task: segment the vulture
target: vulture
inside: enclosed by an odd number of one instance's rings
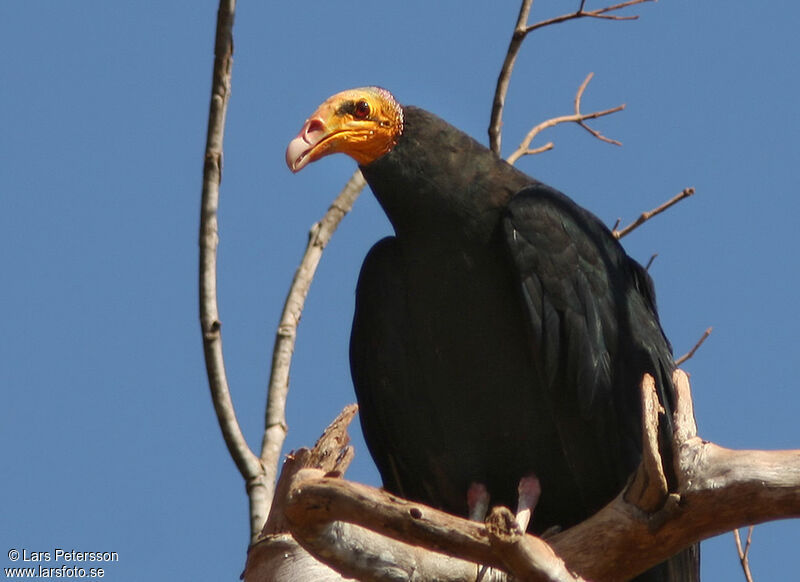
[[[655,377],[667,444],[674,401],[672,349],[659,323],[652,281],[643,266],[631,259],[604,223],[565,195],[518,170],[463,132],[421,108],[400,105],[389,91],[375,86],[344,91],[329,98],[308,118],[285,152],[287,164],[294,173],[323,156],[339,152],[352,156],[391,223],[395,234],[376,242],[365,259],[358,279],[350,346],[350,365],[365,439],[387,491],[459,515],[469,515],[468,493],[477,485],[487,491],[492,503],[515,507],[520,483],[533,475],[542,491],[528,529],[534,533],[576,525],[600,509],[622,490],[641,458],[640,383],[645,372]],[[694,546],[640,576],[636,581],[697,581],[699,554]]]

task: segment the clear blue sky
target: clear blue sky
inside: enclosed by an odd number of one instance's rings
[[[7,549],[118,551],[119,562],[107,565],[106,580],[236,580],[243,566],[247,535],[247,507],[243,484],[223,445],[208,396],[197,316],[197,230],[216,7],[211,1],[78,2],[3,2],[0,8],[0,145],[3,332],[0,336],[3,402],[0,412],[0,564],[8,567]],[[800,214],[800,114],[795,100],[800,93],[799,4],[785,0],[767,4],[664,1],[639,7],[639,22],[577,21],[542,31],[525,42],[508,95],[504,151],[507,155],[533,123],[571,111],[575,89],[590,70],[596,74],[584,97],[585,111],[627,103],[626,111],[594,124],[624,147],[603,144],[576,127],[563,126],[542,135],[556,150],[518,163],[521,168],[564,191],[609,223],[628,221],[688,186],[697,187],[697,195],[625,239],[627,250],[642,262],[658,252],[653,268],[664,326],[678,354],[688,351],[708,325],[714,334],[686,368],[692,375],[700,434],[724,446],[747,448],[800,448],[800,399],[795,368],[800,359],[797,218]],[[251,446],[260,445],[269,356],[283,297],[306,240],[306,233],[355,167],[348,158],[327,158],[293,177],[284,166],[284,147],[315,107],[332,92],[373,83],[390,88],[401,102],[425,106],[485,142],[492,91],[518,9],[518,2],[411,1],[388,3],[317,2],[304,5],[240,1],[235,31],[236,50],[222,189],[219,291],[227,364],[237,411]],[[329,420],[353,399],[346,356],[355,280],[364,253],[389,227],[371,195],[363,195],[325,253],[303,317],[292,374],[287,449],[312,444]],[[759,582],[794,579],[800,569],[800,521],[758,526],[750,561]],[[742,580],[730,534],[703,544],[705,580]],[[378,479],[359,434],[351,478],[374,484]],[[536,1],[532,20],[553,16],[579,2]]]

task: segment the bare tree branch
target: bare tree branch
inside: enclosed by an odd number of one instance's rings
[[[312,227],[306,252],[294,278],[283,312],[275,344],[269,389],[261,456],[256,456],[248,446],[237,421],[225,370],[216,288],[217,266],[219,188],[221,180],[225,118],[230,93],[233,49],[233,25],[236,0],[221,0],[218,11],[213,79],[204,169],[199,242],[200,248],[199,284],[201,325],[208,378],[213,403],[226,445],[246,484],[250,505],[250,529],[253,542],[265,522],[273,497],[280,455],[286,432],[285,410],[289,369],[298,324],[306,296],[323,249],[365,185],[359,171],[352,177],[321,220]]]
[[[498,79],[490,116],[489,133],[489,143],[491,150],[500,156],[502,128],[502,117],[504,105],[516,57],[527,34],[527,22],[533,0],[522,0],[520,11]]]
[[[748,533],[745,545],[743,549],[738,528],[733,530],[737,551],[741,566],[747,582],[753,582],[753,579],[749,564],[749,552],[751,545],[754,526],[750,525],[748,529]]]
[[[459,518],[423,505],[404,500],[374,488],[340,479],[323,477],[320,471],[305,470],[297,474],[292,484],[286,512],[295,538],[312,553],[344,574],[363,580],[386,580],[409,579],[424,581],[475,582],[477,572],[484,569],[483,580],[494,579],[501,574],[493,569],[485,569],[479,563],[490,563],[504,569],[504,562],[496,557],[497,545],[501,546],[500,553],[511,560],[519,560],[520,555],[532,557],[534,562],[527,565],[527,572],[537,572],[537,576],[523,579],[550,582],[574,582],[581,579],[573,577],[545,542],[538,539],[523,549],[510,547],[519,540],[506,538],[502,526],[490,532],[483,524]],[[469,561],[448,554],[458,555],[458,547],[470,547],[469,553],[483,555],[487,560]]]
[[[740,451],[724,449],[697,436],[687,375],[678,370],[674,379],[677,391],[673,459],[660,458],[658,443],[658,409],[652,382],[642,383],[644,443],[652,460],[638,470],[645,475],[664,474],[664,462],[671,462],[678,481],[675,491],[664,491],[662,479],[633,479],[630,486],[598,513],[572,528],[548,538],[547,542],[527,534],[523,538],[526,549],[514,548],[515,561],[529,551],[536,557],[550,546],[565,563],[568,571],[598,582],[628,579],[700,540],[746,523],[800,516],[800,451]],[[369,547],[346,539],[357,526],[409,544],[417,544],[473,563],[526,572],[539,558],[511,567],[492,542],[492,534],[486,526],[439,512],[424,505],[403,500],[376,489],[335,478],[300,473],[291,488],[286,512],[295,537],[323,561],[347,562],[345,547],[358,548],[358,561],[371,560]],[[428,581],[419,555],[414,555],[415,574]],[[400,555],[398,568],[405,568]]]
[[[612,231],[613,236],[619,239],[625,236],[655,216],[663,212],[676,204],[682,200],[695,194],[695,189],[692,187],[688,187],[674,197],[653,210],[644,212],[631,224],[620,230],[615,227]]]
[[[351,405],[346,407],[325,430],[312,449],[303,448],[288,455],[282,470],[268,518],[257,540],[249,549],[244,575],[246,582],[253,580],[269,582],[303,580],[311,580],[322,582],[337,582],[345,580],[340,574],[311,556],[289,533],[288,523],[284,514],[290,485],[296,473],[308,468],[318,469],[322,475],[344,474],[353,457],[353,449],[349,444],[350,439],[347,430],[357,411],[357,405]]]
[[[366,183],[358,169],[346,184],[321,220],[312,226],[304,255],[293,279],[283,310],[274,345],[265,422],[265,431],[262,443],[261,460],[266,475],[265,480],[267,488],[267,508],[272,501],[282,447],[288,430],[285,418],[285,409],[289,383],[289,373],[298,327],[305,301],[323,251],[342,219],[350,210]]]
[[[610,139],[588,126],[584,121],[594,119],[621,111],[625,108],[624,104],[608,109],[585,114],[581,113],[581,99],[586,88],[594,73],[589,73],[580,86],[574,99],[574,114],[552,118],[537,125],[530,130],[520,145],[506,160],[513,165],[521,156],[536,154],[553,148],[552,142],[538,148],[529,148],[530,144],[536,136],[544,130],[566,122],[572,122],[576,123],[597,138],[608,143],[616,145],[622,145],[619,141]]]
[[[623,21],[628,20],[636,20],[640,17],[637,15],[612,15],[607,13],[620,10],[628,7],[646,2],[653,2],[657,0],[632,0],[603,8],[590,11],[585,11],[584,6],[586,0],[583,0],[578,11],[566,14],[536,23],[526,28],[526,32],[531,32],[539,28],[585,17],[602,19]]]
[[[225,118],[230,91],[233,49],[232,30],[236,0],[221,0],[218,11],[215,45],[215,54],[204,166],[199,239],[200,254],[199,267],[199,295],[200,317],[207,373],[212,400],[225,443],[237,467],[251,489],[258,488],[261,471],[260,461],[247,445],[237,420],[226,375],[222,349],[221,325],[217,301],[216,275],[217,247],[219,238],[217,213],[219,204],[219,188],[221,180]]]
[[[680,366],[688,360],[694,356],[694,355],[700,347],[710,335],[712,332],[713,328],[709,326],[705,331],[701,337],[695,345],[690,351],[674,361],[676,366]]]
[[[504,105],[516,57],[527,35],[537,29],[571,20],[587,17],[610,20],[638,20],[638,15],[622,16],[608,14],[631,6],[656,0],[631,0],[618,4],[590,11],[584,9],[586,0],[582,0],[577,11],[539,22],[532,25],[527,25],[531,7],[533,0],[522,0],[520,11],[499,76],[494,96],[488,132],[490,149],[499,155],[501,150],[502,120]]]
[[[532,536],[528,538],[518,524],[517,520],[510,510],[504,507],[495,507],[487,519],[486,526],[491,546],[516,580],[551,582],[586,582],[583,578],[569,571],[563,561],[546,542]]]

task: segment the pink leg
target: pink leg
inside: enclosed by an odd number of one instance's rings
[[[469,515],[470,520],[483,522],[488,511],[490,496],[485,485],[478,483],[472,483],[469,488],[467,494],[467,499]]]
[[[532,473],[520,479],[518,486],[518,502],[516,516],[519,525],[523,532],[526,530],[531,520],[533,511],[538,501],[541,494],[541,486],[539,481],[535,474]]]

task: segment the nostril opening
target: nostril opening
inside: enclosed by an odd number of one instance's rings
[[[323,132],[325,128],[324,124],[318,119],[310,119],[305,127],[304,136],[304,141],[309,142],[308,138],[316,133]]]

